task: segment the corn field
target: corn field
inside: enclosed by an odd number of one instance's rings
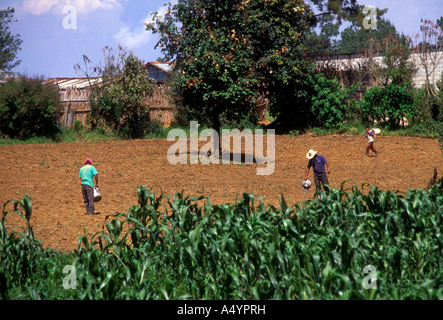
[[[4,203],[0,230],[0,299],[43,299],[130,300],[157,299],[266,300],[270,299],[293,300],[346,300],[350,299],[373,300],[443,300],[443,290],[441,278],[443,241],[441,232],[443,205],[442,179],[428,191],[417,189],[403,193],[381,190],[376,187],[365,185],[359,188],[351,182],[344,182],[340,189],[332,189],[328,194],[322,193],[310,200],[289,207],[282,194],[279,207],[265,206],[259,196],[245,193],[233,203],[212,204],[210,198],[187,196],[179,192],[172,196],[159,194],[143,186],[137,188],[138,204],[130,207],[127,213],[119,213],[107,217],[102,230],[94,235],[79,237],[78,249],[65,253],[43,248],[39,240],[34,237],[31,224],[32,202],[30,196]],[[18,214],[26,220],[26,227],[9,232],[5,226],[9,214]],[[63,283],[68,274],[64,269],[67,265],[75,272],[74,287],[66,289]],[[366,272],[369,265],[372,273]]]

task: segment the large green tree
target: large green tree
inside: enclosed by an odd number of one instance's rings
[[[194,118],[207,123],[217,130],[220,126],[222,119],[231,120],[247,117],[258,96],[265,92],[270,101],[271,112],[276,116],[284,116],[287,120],[300,119],[307,93],[305,79],[314,66],[306,54],[307,50],[306,44],[311,28],[320,22],[325,14],[334,14],[339,20],[358,15],[359,8],[354,0],[317,0],[308,5],[302,0],[179,0],[174,4],[169,6],[165,16],[154,15],[154,23],[147,25],[147,29],[161,35],[157,46],[161,47],[166,59],[175,63],[177,75],[174,87],[187,109],[194,111]]]
[[[8,71],[12,69],[17,66],[22,61],[16,60],[18,51],[20,50],[20,46],[22,42],[19,34],[13,35],[10,30],[8,25],[12,22],[17,21],[12,18],[16,9],[8,7],[6,10],[0,10],[0,69],[3,70]]]

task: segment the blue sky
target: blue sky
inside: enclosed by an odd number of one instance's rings
[[[103,61],[103,48],[107,45],[116,49],[119,44],[146,62],[155,60],[161,56],[161,52],[153,49],[157,41],[157,36],[145,31],[144,22],[150,22],[152,12],[165,10],[164,4],[170,0],[0,0],[0,9],[5,9],[9,6],[16,8],[15,17],[18,21],[9,25],[14,34],[20,34],[23,41],[19,57],[22,61],[20,65],[13,70],[29,76],[42,76],[46,78],[63,77],[76,77],[83,76],[74,70],[74,65],[82,62],[82,55],[86,55],[91,59],[93,64],[98,64]],[[420,31],[420,19],[430,19],[434,21],[443,15],[443,0],[360,0],[360,4],[371,5],[381,8],[388,8],[388,13],[384,16],[393,23],[399,31],[412,36]],[[68,18],[73,17],[73,11],[69,8],[75,8],[76,14],[76,21]],[[74,29],[65,28],[75,26]]]

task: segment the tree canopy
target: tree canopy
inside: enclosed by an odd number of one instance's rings
[[[310,5],[301,0],[180,0],[175,4],[169,6],[165,16],[154,15],[154,23],[146,25],[147,29],[161,35],[157,46],[161,47],[166,59],[173,62],[177,73],[174,89],[179,93],[183,103],[190,110],[194,110],[195,117],[212,125],[215,130],[219,128],[221,119],[239,119],[248,115],[256,99],[264,92],[270,100],[271,111],[277,116],[284,114],[290,117],[298,115],[303,107],[296,99],[305,99],[304,80],[314,66],[306,55],[306,43],[311,27],[321,22],[324,14],[333,14],[338,21],[354,19],[361,14],[360,9],[355,0],[316,0]]]
[[[10,30],[8,25],[12,22],[17,21],[12,19],[16,9],[8,7],[6,10],[0,10],[0,69],[2,70],[9,71],[15,67],[18,66],[21,61],[20,60],[16,60],[18,51],[20,50],[20,46],[22,42],[19,34],[13,35]]]

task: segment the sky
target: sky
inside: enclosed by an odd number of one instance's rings
[[[145,29],[144,23],[152,21],[152,12],[166,12],[165,4],[172,0],[0,0],[0,11],[12,6],[15,10],[14,18],[18,21],[9,25],[12,33],[20,35],[23,41],[18,56],[22,63],[11,71],[31,77],[39,76],[46,78],[81,77],[85,75],[75,70],[73,65],[82,64],[84,54],[91,60],[91,65],[98,65],[104,61],[103,50],[106,46],[116,49],[120,45],[129,52],[133,52],[138,58],[146,62],[155,61],[162,55],[159,49],[153,49],[158,40],[158,35],[153,35]],[[392,22],[399,32],[412,36],[420,32],[420,19],[429,19],[435,21],[443,15],[443,0],[358,0],[359,4],[389,9],[384,18]]]

